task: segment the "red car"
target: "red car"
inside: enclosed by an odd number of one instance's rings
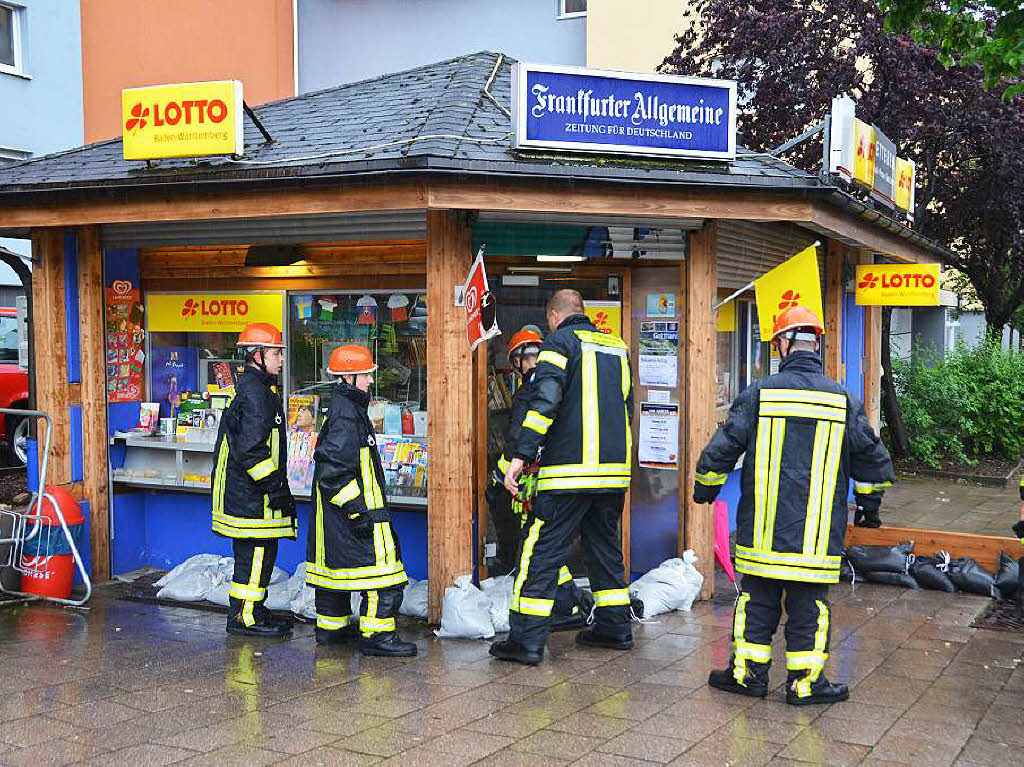
[[[8,307],[0,307],[0,408],[27,408],[29,384],[27,372],[18,368],[18,332],[17,309]],[[7,447],[12,459],[23,465],[27,463],[27,443],[29,423],[27,419],[0,413],[0,438]]]

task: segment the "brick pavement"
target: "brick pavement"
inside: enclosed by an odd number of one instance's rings
[[[648,765],[797,765],[804,764],[1024,765],[1024,637],[967,628],[985,598],[862,585],[854,593],[846,585],[834,588],[833,678],[852,683],[851,701],[830,707],[794,708],[783,703],[784,655],[778,646],[772,679],[776,687],[766,701],[739,698],[706,687],[707,671],[727,659],[731,603],[699,603],[691,613],[675,613],[636,628],[636,648],[630,653],[579,648],[569,635],[555,635],[543,666],[528,669],[489,659],[486,641],[438,641],[421,625],[403,621],[402,629],[415,635],[421,655],[408,661],[364,658],[348,647],[316,648],[309,626],[298,626],[292,640],[250,640],[224,635],[222,614],[117,601],[100,592],[89,614],[38,606],[0,609],[0,765],[37,765],[69,763],[151,765],[167,764],[422,765]]]
[[[919,477],[901,477],[899,482],[885,494],[882,510],[884,525],[922,529],[939,529],[957,532],[1011,536],[1010,528],[1019,518],[1020,497],[1016,485],[1008,488],[993,488],[970,486],[948,480]]]

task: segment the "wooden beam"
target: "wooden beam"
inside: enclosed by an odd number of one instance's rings
[[[815,202],[812,206],[811,214],[808,223],[828,231],[833,237],[853,241],[860,247],[879,252],[906,262],[933,262],[941,260],[930,251],[860,217],[823,202]]]
[[[811,214],[811,204],[804,200],[761,192],[717,191],[706,187],[650,186],[639,187],[635,185],[584,181],[504,181],[500,183],[449,179],[431,180],[428,191],[429,208],[450,208],[488,211],[604,215],[709,219],[713,218],[770,221],[809,221]]]
[[[881,380],[883,372],[881,361],[881,306],[865,306],[864,311],[864,406],[869,422],[876,431],[880,431],[881,421]],[[873,255],[866,251],[860,251],[860,263],[873,263]]]
[[[713,505],[695,504],[692,497],[697,459],[712,435],[715,425],[716,322],[711,307],[716,293],[717,277],[716,224],[712,221],[698,231],[691,233],[687,259],[682,266],[685,271],[684,295],[685,329],[685,375],[683,381],[682,405],[685,411],[685,459],[680,494],[683,517],[680,521],[679,554],[689,547],[697,555],[697,567],[705,577],[700,597],[707,599],[712,595],[714,572],[714,528]]]
[[[953,557],[967,557],[975,559],[980,565],[993,572],[998,572],[998,560],[1000,549],[1016,556],[1021,544],[1016,538],[952,532],[941,530],[892,527],[885,527],[874,529],[851,526],[847,529],[846,545],[877,545],[890,546],[900,542],[913,541],[917,555],[929,556],[938,551],[945,551]]]
[[[431,623],[439,623],[444,590],[459,576],[471,574],[473,565],[473,545],[472,524],[475,501],[473,472],[474,454],[473,418],[466,416],[474,411],[472,357],[466,335],[464,309],[454,306],[454,288],[465,281],[472,262],[472,239],[467,217],[457,211],[432,211],[427,214],[427,337],[429,468],[428,499],[428,558],[429,592],[428,617]]]
[[[53,429],[47,477],[46,484],[68,484],[71,480],[71,461],[69,391],[67,371],[67,356],[64,234],[58,229],[33,230],[32,243],[34,263],[32,284],[33,316],[34,372],[37,409],[49,414],[53,422]],[[43,444],[42,424],[37,432],[41,451]]]
[[[331,185],[291,185],[265,189],[237,189],[184,193],[155,192],[143,189],[121,190],[98,199],[36,202],[0,205],[0,229],[36,227],[79,226],[95,224],[206,220],[295,215],[425,209],[427,196],[423,184],[411,179],[383,183],[335,183]]]
[[[108,441],[105,375],[104,288],[103,254],[98,227],[87,227],[79,231],[78,276],[81,352],[81,375],[83,490],[90,509],[91,575],[95,581],[102,582],[110,578],[110,527],[108,481]]]
[[[842,370],[842,327],[843,305],[843,277],[845,262],[845,247],[835,239],[827,239],[826,271],[825,326],[824,373],[835,381],[843,381],[845,377]]]
[[[233,281],[239,279],[295,279],[357,276],[371,274],[424,274],[425,263],[391,263],[382,261],[369,266],[365,263],[341,264],[314,264],[303,262],[287,266],[260,267],[224,266],[205,267],[197,265],[183,267],[166,263],[145,265],[140,271],[142,280],[163,279],[192,280],[217,279]]]

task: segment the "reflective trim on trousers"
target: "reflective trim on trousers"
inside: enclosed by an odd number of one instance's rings
[[[626,606],[630,604],[630,597],[627,589],[623,588],[621,589],[611,589],[596,591],[593,592],[596,607]]]

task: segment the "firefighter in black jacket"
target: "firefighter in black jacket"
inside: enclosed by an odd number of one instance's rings
[[[584,645],[622,649],[631,649],[630,599],[624,580],[619,527],[625,494],[630,482],[632,396],[628,350],[620,338],[600,333],[585,315],[582,297],[575,290],[560,290],[548,301],[547,318],[551,332],[541,349],[534,381],[535,387],[504,482],[512,494],[519,492],[519,479],[525,466],[541,456],[537,479],[538,492],[523,543],[518,572],[513,585],[508,640],[491,645],[490,653],[500,659],[535,665],[541,661],[551,621],[559,576],[571,538],[579,529],[588,558],[595,605],[595,628],[577,634],[577,641]]]
[[[712,503],[740,455],[745,455],[742,472],[742,493],[737,512],[736,569],[743,574],[742,591],[736,604],[733,633],[734,648],[728,669],[711,671],[708,684],[719,689],[756,697],[767,695],[772,638],[780,620],[783,594],[786,602],[787,703],[798,705],[838,702],[849,697],[847,685],[830,683],[825,676],[831,624],[827,585],[838,582],[841,553],[848,519],[847,504],[850,477],[854,480],[858,524],[878,526],[881,496],[895,478],[889,454],[868,422],[861,404],[824,374],[818,353],[823,327],[813,310],[796,306],[781,313],[774,323],[773,342],[782,358],[780,372],[744,390],[733,403],[729,416],[699,457],[693,500],[698,503]]]
[[[280,636],[291,632],[291,623],[277,621],[263,605],[277,554],[279,538],[296,538],[295,503],[286,480],[287,448],[284,413],[276,382],[283,366],[283,345],[280,331],[266,322],[245,326],[236,343],[243,352],[247,366],[236,382],[235,395],[222,417],[215,453],[217,457],[212,483],[213,531],[233,539],[234,573],[229,593],[230,605],[227,633],[260,636]]]
[[[328,372],[339,379],[331,399],[327,420],[320,431],[315,453],[314,492],[314,515],[308,537],[306,581],[315,588],[317,623],[315,632],[317,644],[330,644],[348,639],[356,633],[350,630],[352,592],[363,593],[358,621],[360,651],[367,655],[402,657],[416,656],[416,645],[399,639],[395,622],[403,597],[403,586],[407,581],[399,545],[392,527],[384,493],[385,479],[372,426],[367,411],[375,366],[369,350],[360,346],[342,346],[334,350],[328,364]]]
[[[520,385],[513,394],[503,452],[498,461],[498,470],[502,480],[514,457],[513,452],[521,434],[523,422],[535,390],[534,376],[543,339],[538,328],[528,324],[513,335],[509,343],[508,356],[510,364],[520,379]],[[563,565],[559,571],[558,586],[551,627],[553,631],[582,629],[592,606],[588,597],[574,582],[569,566]],[[525,468],[519,483],[519,492],[511,498],[511,512],[516,538],[512,548],[519,552],[520,533],[525,527],[529,527],[536,487],[538,465],[533,463]],[[502,484],[500,493],[507,494]]]

